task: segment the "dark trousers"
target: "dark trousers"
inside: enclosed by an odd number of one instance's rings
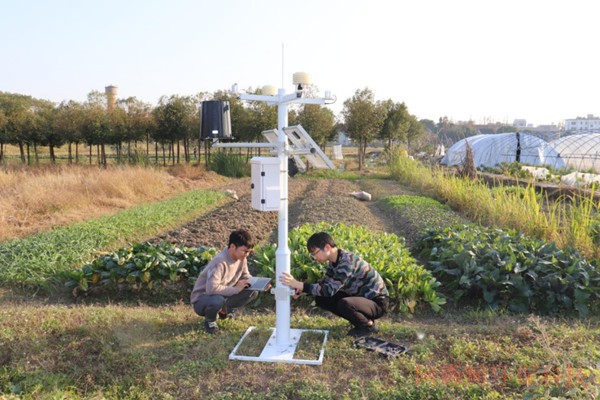
[[[244,290],[239,293],[231,296],[226,297],[221,295],[203,295],[193,304],[194,310],[199,316],[205,316],[207,321],[215,321],[219,310],[224,309],[228,312],[232,312],[237,308],[247,305],[251,301],[255,299],[258,295],[258,291],[248,290]]]
[[[389,300],[386,296],[381,296],[372,300],[364,297],[354,296],[350,296],[342,292],[338,292],[332,297],[315,296],[316,305],[335,314],[347,320],[356,327],[367,326],[369,321],[373,321],[382,317],[387,311]]]

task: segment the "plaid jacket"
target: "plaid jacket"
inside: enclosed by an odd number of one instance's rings
[[[370,299],[380,296],[389,296],[389,293],[381,276],[373,267],[359,256],[339,248],[338,258],[336,263],[329,263],[325,274],[319,283],[313,284],[306,284],[304,291],[315,296],[333,297],[338,291],[343,292],[350,296],[358,296]]]

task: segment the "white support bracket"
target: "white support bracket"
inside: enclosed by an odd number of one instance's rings
[[[278,286],[280,287],[272,288],[271,290],[271,294],[273,294],[276,301],[279,300],[284,300],[289,299],[290,296],[294,294],[294,291],[289,288],[290,287],[284,286]]]
[[[270,328],[273,332],[259,356],[248,356],[237,354],[240,346],[247,337],[256,327],[250,326],[247,330],[229,356],[230,360],[252,361],[261,362],[279,362],[300,364],[309,365],[322,365],[324,355],[324,351],[328,334],[328,330],[312,330],[290,329],[290,335],[289,342],[284,346],[277,345],[276,334],[276,328]],[[302,334],[307,332],[311,332],[323,334],[323,342],[317,358],[311,359],[295,357],[295,353]]]

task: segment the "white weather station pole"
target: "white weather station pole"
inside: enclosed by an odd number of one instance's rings
[[[328,331],[312,330],[290,329],[291,297],[294,293],[291,288],[278,282],[283,273],[290,273],[290,250],[288,244],[288,160],[290,156],[301,163],[298,154],[304,154],[311,164],[333,169],[333,164],[301,126],[288,127],[288,106],[293,103],[325,105],[335,101],[330,92],[325,92],[324,98],[313,98],[305,97],[308,86],[312,83],[309,74],[302,72],[298,72],[293,75],[294,92],[287,94],[283,88],[276,90],[271,86],[263,87],[263,95],[239,93],[235,84],[231,91],[238,95],[241,100],[265,102],[270,105],[278,105],[278,121],[276,141],[272,131],[262,132],[272,143],[246,143],[216,144],[215,147],[270,147],[277,151],[277,157],[256,157],[252,159],[252,180],[253,190],[252,207],[262,211],[278,211],[278,243],[276,253],[276,266],[275,287],[271,291],[276,301],[276,327],[259,357],[239,355],[237,351],[244,340],[255,327],[249,327],[228,358],[235,360],[294,363],[321,365]],[[320,332],[324,338],[319,357],[313,360],[294,358],[294,353],[302,332]],[[270,187],[267,177],[271,174]],[[255,189],[261,192],[255,195]],[[278,179],[274,176],[278,173]]]

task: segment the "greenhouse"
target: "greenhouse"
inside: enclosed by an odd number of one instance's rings
[[[596,173],[600,173],[600,134],[577,134],[563,137],[549,143],[560,156],[567,166],[578,171],[587,171]]]
[[[466,138],[451,146],[442,160],[441,164],[450,166],[463,165],[466,157],[467,146],[471,147],[475,167],[493,167],[504,162],[508,163],[519,162],[523,164],[539,166],[550,166],[554,168],[561,168],[566,165],[559,153],[547,142],[535,136],[516,132],[496,134],[482,134]]]

